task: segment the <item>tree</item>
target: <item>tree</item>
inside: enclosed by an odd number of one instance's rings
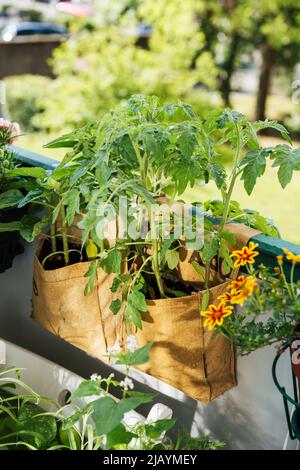
[[[48,97],[43,103],[46,111],[35,118],[45,127],[54,130],[82,125],[93,118],[98,117],[117,103],[136,93],[155,94],[160,96],[166,101],[180,99],[195,103],[197,108],[201,107],[201,93],[198,91],[195,98],[195,87],[199,85],[212,88],[216,87],[216,78],[217,72],[212,55],[209,51],[204,51],[195,59],[196,52],[204,47],[205,35],[199,30],[198,17],[199,8],[206,2],[202,0],[159,0],[145,0],[138,2],[120,2],[118,13],[101,16],[101,24],[94,31],[82,30],[55,50],[52,65],[57,78],[52,82]],[[147,24],[151,31],[147,48],[140,47],[135,33],[141,24]],[[205,104],[204,111],[210,107]]]
[[[292,69],[300,61],[300,4],[292,0],[260,0],[258,9],[255,16],[256,23],[257,27],[254,31],[256,39],[255,44],[260,44],[261,56],[262,60],[261,65],[256,104],[255,119],[265,119],[266,102],[270,89],[272,74],[275,67],[282,66],[286,69]],[[254,9],[255,0],[251,0]]]
[[[255,119],[265,119],[266,103],[270,87],[273,72],[278,65],[290,70],[300,61],[300,4],[292,0],[222,0],[216,1],[208,0],[205,4],[202,14],[199,18],[199,27],[205,34],[205,46],[215,58],[215,64],[218,69],[219,87],[224,104],[230,106],[231,81],[233,73],[240,64],[244,53],[250,54],[255,50],[259,49],[261,53],[261,65],[256,100]]]

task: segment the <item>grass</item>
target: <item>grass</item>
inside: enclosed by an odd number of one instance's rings
[[[37,153],[41,155],[47,156],[59,160],[63,159],[64,154],[64,149],[51,149],[43,148],[43,146],[52,140],[59,136],[57,135],[51,135],[46,133],[40,132],[34,132],[28,133],[23,135],[19,137],[16,143],[17,146],[22,147]]]

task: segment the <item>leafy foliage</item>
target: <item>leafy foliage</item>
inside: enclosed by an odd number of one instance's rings
[[[278,265],[273,271],[263,266],[261,266],[251,274],[256,276],[259,284],[259,290],[250,296],[239,313],[232,315],[224,321],[224,325],[217,328],[236,345],[240,354],[245,355],[265,346],[275,343],[286,342],[290,342],[295,335],[295,329],[298,325],[300,320],[300,301],[296,291],[299,289],[299,282],[295,282],[293,277],[295,261],[288,277],[282,269],[283,263],[280,257]]]
[[[151,403],[156,395],[152,393],[145,393],[128,390],[128,385],[133,388],[133,382],[128,377],[128,369],[131,365],[140,364],[149,359],[147,353],[152,345],[131,352],[124,350],[119,355],[120,362],[127,367],[127,373],[123,381],[115,380],[113,373],[107,379],[95,374],[88,380],[82,381],[78,387],[71,396],[68,404],[61,408],[54,402],[36,393],[20,380],[20,373],[18,369],[13,367],[0,371],[0,396],[1,400],[0,419],[0,450],[7,450],[21,449],[26,450],[111,450],[154,449],[159,448],[172,450],[173,442],[164,434],[176,425],[176,419],[163,419],[149,422],[136,413],[135,425],[125,419],[125,414],[134,410],[142,404]],[[191,442],[195,443],[193,449],[197,449],[196,440],[184,434],[184,439],[179,437],[176,444],[177,449],[190,449]],[[110,386],[120,387],[123,396],[119,401],[110,394]],[[52,411],[44,411],[40,405],[47,406],[51,405]],[[15,388],[17,384],[20,392],[16,393]],[[207,449],[216,447],[207,444]]]

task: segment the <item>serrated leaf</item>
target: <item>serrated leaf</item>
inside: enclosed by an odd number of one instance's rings
[[[92,417],[95,424],[96,430],[98,436],[106,435],[114,429],[119,425],[123,418],[125,413],[135,409],[141,404],[145,403],[143,397],[132,397],[123,399],[117,402],[110,397],[104,397],[93,402],[93,410]]]
[[[107,450],[112,449],[115,445],[120,444],[125,444],[125,445],[129,444],[132,439],[138,436],[128,431],[122,423],[121,423],[117,426],[111,431],[106,435],[106,442],[105,449]]]
[[[97,381],[91,380],[86,380],[82,382],[81,382],[77,388],[71,395],[69,401],[71,402],[80,398],[97,395],[101,392],[101,389]]]
[[[131,304],[128,304],[126,307],[124,314],[127,321],[132,322],[137,328],[142,329],[142,322],[141,315],[140,311]]]
[[[92,292],[94,291],[94,288],[96,277],[97,272],[98,264],[97,262],[92,262],[89,267],[88,271],[84,274],[84,277],[88,277],[90,279],[89,280],[85,288],[84,294],[85,296],[88,295],[89,291]]]
[[[173,419],[167,419],[159,420],[155,422],[152,424],[146,424],[145,427],[145,431],[147,436],[151,439],[159,439],[163,433],[167,431],[173,427],[176,423],[176,418],[171,418]]]
[[[168,266],[170,270],[172,270],[176,268],[179,262],[179,255],[178,251],[172,250],[167,250],[165,258]]]
[[[181,152],[185,158],[190,159],[190,158],[193,154],[195,147],[197,143],[197,140],[194,133],[189,129],[186,129],[179,137],[177,142]]]
[[[191,262],[193,263],[191,263],[197,274],[203,279],[205,278],[205,269],[204,267],[199,265],[199,263],[195,260],[193,261]]]
[[[264,120],[266,121],[257,121],[253,123],[253,126],[256,132],[257,132],[263,129],[271,128],[276,130],[280,133],[283,138],[291,144],[292,142],[288,132],[286,128],[281,124],[276,121]]]
[[[2,209],[10,207],[17,206],[19,202],[23,199],[23,195],[20,190],[15,189],[11,189],[1,194],[0,195],[0,209]]]
[[[270,158],[274,160],[273,167],[279,167],[278,174],[278,179],[283,189],[289,184],[292,178],[294,170],[299,170],[298,166],[300,163],[300,153],[296,148],[295,150],[290,147],[286,145],[278,145],[272,149],[272,154]]]
[[[101,264],[104,269],[107,273],[113,273],[120,274],[121,270],[122,255],[121,255],[120,251],[116,248],[112,249],[108,253],[107,257],[101,261]]]
[[[151,341],[150,343],[148,343],[144,346],[138,349],[133,352],[129,352],[125,354],[122,354],[122,355],[117,362],[117,364],[125,364],[129,366],[140,365],[148,362],[150,358],[149,355],[150,349],[152,348],[153,344]]]
[[[263,151],[259,150],[248,152],[242,161],[240,166],[244,166],[241,179],[244,181],[244,186],[248,195],[251,195],[257,180],[257,178],[263,175],[265,171],[266,167],[266,159],[267,153]]]
[[[35,189],[28,192],[25,197],[24,197],[19,201],[18,206],[20,208],[21,208],[34,201],[37,200],[41,199],[41,196],[43,196],[43,190],[39,188],[40,189]]]
[[[65,134],[60,137],[55,139],[48,143],[43,146],[45,148],[64,148],[73,147],[77,142],[78,141],[74,139],[74,134],[72,131],[71,133]]]
[[[115,316],[120,310],[122,304],[120,300],[121,299],[116,299],[112,301],[110,305],[110,309]]]
[[[72,190],[68,192],[67,196],[64,200],[64,203],[67,207],[66,212],[66,216],[67,224],[70,226],[73,222],[75,215],[75,214],[79,213],[80,209],[80,194],[78,190],[79,189],[73,188]]]
[[[231,245],[235,245],[236,241],[236,235],[226,230],[223,230],[220,234],[220,238],[224,239],[226,241]]]
[[[10,177],[9,178],[18,176],[31,177],[37,179],[43,179],[47,177],[47,173],[45,169],[37,167],[17,167],[10,171],[6,174],[6,177]]]
[[[76,423],[86,414],[90,414],[93,408],[92,402],[77,411],[72,415],[69,417],[64,419],[62,423],[62,428],[63,430],[67,430],[73,428]]]
[[[113,280],[113,282],[111,288],[111,292],[113,293],[117,292],[122,283],[122,278],[120,276],[116,276]]]
[[[226,181],[226,171],[221,165],[214,163],[212,164],[211,164],[209,168],[211,175],[215,182],[219,190],[220,189],[221,189]]]
[[[217,255],[219,247],[219,240],[215,237],[205,240],[204,247],[202,251],[202,255],[203,261],[208,262],[210,261]]]
[[[172,239],[165,239],[167,240],[162,240],[162,241],[159,254],[160,258],[160,262],[162,263],[165,258],[165,256],[173,241]]]
[[[148,309],[146,302],[145,295],[139,290],[135,288],[133,288],[128,297],[128,303],[138,310],[144,312],[146,312]]]
[[[31,242],[42,232],[43,228],[47,225],[48,221],[48,216],[44,216],[42,219],[38,217],[30,215],[26,215],[21,219],[20,223],[20,227],[19,228],[20,234],[27,242]]]
[[[108,163],[101,161],[97,166],[95,171],[95,175],[99,185],[100,189],[103,188],[105,188],[107,184],[111,174],[111,170],[107,164]]]
[[[223,243],[222,243],[220,248],[219,253],[221,257],[223,260],[223,271],[225,275],[229,274],[232,269],[234,264],[232,259],[230,256],[230,252],[227,246]]]

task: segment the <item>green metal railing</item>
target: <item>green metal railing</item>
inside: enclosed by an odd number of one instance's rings
[[[278,390],[282,396],[288,429],[290,438],[293,440],[297,439],[300,440],[300,405],[297,387],[297,379],[294,373],[291,364],[291,368],[292,384],[293,392],[292,396],[287,392],[285,387],[280,384],[277,375],[277,368],[278,362],[284,352],[288,351],[290,355],[290,344],[285,344],[277,354],[273,362],[272,369],[272,377],[275,385]],[[291,413],[289,406],[290,404],[295,410]]]
[[[259,248],[260,256],[256,258],[256,264],[258,265],[262,263],[266,266],[271,267],[275,267],[277,264],[276,256],[283,254],[283,247],[294,253],[300,255],[300,245],[288,242],[284,240],[261,234],[254,236],[251,240],[254,242],[259,244]],[[16,146],[11,146],[11,148],[16,154],[19,160],[31,166],[39,166],[46,169],[52,170],[60,163],[56,160],[27,150]],[[300,280],[300,264],[296,266],[294,277],[294,280]],[[285,263],[285,271],[288,276],[291,267],[290,263]]]

